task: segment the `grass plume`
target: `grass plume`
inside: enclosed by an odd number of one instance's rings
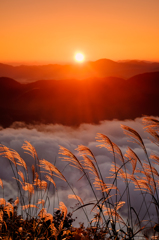
[[[0,145],[0,155],[7,159],[13,172],[13,178],[16,182],[18,187],[18,197],[14,200],[12,199],[6,200],[4,188],[3,179],[0,179],[0,185],[2,189],[3,195],[0,199],[0,236],[4,239],[54,239],[52,240],[65,239],[79,240],[86,239],[111,239],[115,240],[130,239],[159,239],[159,200],[158,196],[159,182],[159,175],[158,171],[159,157],[156,153],[149,156],[143,139],[135,129],[122,125],[124,132],[135,144],[139,145],[146,155],[146,161],[141,160],[135,151],[128,147],[125,154],[122,153],[121,149],[104,134],[97,134],[98,147],[104,147],[107,151],[112,153],[112,163],[109,176],[103,176],[97,160],[92,151],[87,147],[80,145],[75,149],[78,153],[79,158],[69,150],[61,146],[59,148],[60,159],[61,158],[82,175],[79,180],[83,179],[87,183],[94,196],[92,200],[87,202],[77,195],[75,190],[60,170],[56,166],[44,159],[40,160],[36,151],[30,142],[26,141],[22,147],[24,151],[30,155],[34,159],[34,163],[29,170],[25,162],[16,151],[5,146]],[[77,200],[77,206],[72,212],[83,210],[89,225],[86,227],[81,223],[78,229],[72,226],[73,220],[72,213],[68,213],[68,209],[64,202],[59,201],[59,207],[55,209],[53,214],[49,213],[46,207],[50,205],[48,192],[52,190],[48,188],[52,182],[54,194],[59,190],[56,183],[57,178],[63,181],[70,189],[68,196],[69,201]],[[145,117],[143,120],[144,128],[151,136],[151,141],[159,147],[159,122],[156,118]],[[133,203],[132,196],[137,190],[140,196],[137,208]],[[155,209],[156,215],[152,216],[151,211]],[[94,214],[92,220],[89,211]],[[21,214],[17,213],[20,209]]]

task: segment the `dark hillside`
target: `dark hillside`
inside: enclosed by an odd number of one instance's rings
[[[113,77],[105,78],[96,78],[84,80],[47,80],[39,81],[28,84],[21,84],[12,79],[6,78],[0,78],[0,109],[1,111],[0,124],[5,127],[10,125],[15,121],[23,121],[29,123],[39,122],[46,123],[57,123],[67,125],[78,125],[82,123],[98,123],[103,120],[122,119],[132,119],[146,115],[159,116],[158,107],[159,72],[154,73],[148,73],[137,75],[127,80]]]

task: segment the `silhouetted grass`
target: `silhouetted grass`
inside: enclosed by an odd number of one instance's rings
[[[99,165],[94,155],[90,149],[82,145],[76,149],[81,156],[79,159],[71,152],[67,149],[61,146],[59,153],[62,157],[62,161],[66,161],[71,166],[82,173],[82,177],[87,181],[94,197],[91,202],[84,203],[81,197],[77,195],[69,182],[58,168],[46,160],[39,160],[36,150],[27,140],[22,147],[34,159],[34,163],[31,169],[32,173],[30,176],[26,163],[17,152],[13,150],[1,145],[0,150],[0,155],[7,158],[13,173],[13,177],[17,183],[18,191],[18,195],[17,199],[10,199],[6,203],[4,191],[3,182],[1,179],[0,184],[3,190],[3,195],[0,201],[0,233],[1,239],[79,239],[159,239],[159,197],[158,193],[159,181],[159,174],[157,168],[159,164],[159,156],[153,153],[149,156],[143,140],[139,134],[133,129],[127,126],[121,125],[124,132],[136,144],[140,146],[145,155],[145,161],[141,160],[137,154],[129,147],[124,155],[118,146],[106,136],[102,134],[97,135],[98,146],[106,148],[112,155],[112,163],[110,171],[110,176],[103,176]],[[54,210],[53,216],[46,207],[49,203],[49,189],[51,183],[56,190],[56,177],[67,183],[71,191],[67,198],[77,200],[78,206],[74,211],[83,211],[89,225],[86,227],[81,223],[78,229],[72,226],[73,221],[72,214],[67,212],[67,208],[63,202],[59,202],[59,208]],[[151,136],[150,140],[159,147],[159,122],[156,118],[144,117],[143,122],[146,130]],[[135,190],[139,192],[137,202],[139,204],[135,204],[131,197]],[[88,206],[94,214],[94,218],[90,220],[90,215],[87,210]],[[155,208],[155,216],[151,213]],[[106,178],[111,180],[108,185]],[[42,180],[44,175],[46,180]],[[123,184],[121,188],[121,181]]]

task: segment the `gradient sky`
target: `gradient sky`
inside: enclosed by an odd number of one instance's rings
[[[96,60],[102,58],[108,58],[113,60],[136,59],[159,61],[159,0],[55,0],[0,0],[0,62],[51,63],[61,63],[73,61],[75,52],[80,51],[84,53],[86,60]]]

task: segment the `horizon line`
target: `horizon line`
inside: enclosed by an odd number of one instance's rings
[[[90,60],[82,62],[84,63],[79,63],[72,61],[68,62],[60,61],[54,62],[56,61],[15,61],[17,62],[9,61],[0,61],[0,64],[9,65],[14,67],[23,66],[36,66],[53,65],[82,65],[86,64],[90,62],[96,62],[100,60],[106,60],[118,63],[125,62],[130,62],[132,61],[137,62],[154,63],[159,63],[159,60],[153,60],[137,59],[126,59],[114,60],[107,58],[100,58],[96,60]]]

